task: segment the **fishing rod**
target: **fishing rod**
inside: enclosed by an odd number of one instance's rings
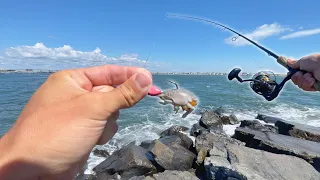
[[[216,22],[209,20],[201,18],[189,16],[172,14],[167,14],[168,16],[184,18],[197,20],[207,22],[219,26],[232,32],[245,39],[269,55],[276,59],[279,64],[288,69],[289,73],[282,82],[278,84],[275,79],[275,75],[271,72],[259,72],[254,75],[252,79],[243,80],[238,76],[242,69],[234,68],[228,75],[229,80],[237,79],[240,83],[245,82],[250,82],[250,85],[254,92],[258,94],[263,96],[266,100],[271,101],[276,98],[286,82],[290,79],[294,73],[300,71],[304,74],[308,72],[303,70],[299,69],[293,69],[287,65],[287,58],[283,56],[280,56],[262,46],[241,34],[234,30],[226,26]],[[320,91],[320,81],[316,81],[313,86],[316,91]],[[233,41],[237,40],[238,37],[233,37],[232,40]]]

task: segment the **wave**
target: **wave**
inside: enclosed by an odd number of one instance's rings
[[[115,136],[106,144],[101,146],[96,146],[96,148],[107,150],[110,154],[116,150],[133,141],[138,145],[143,141],[159,138],[159,134],[166,129],[174,125],[180,125],[185,126],[191,129],[192,125],[198,122],[201,116],[196,114],[191,114],[186,118],[181,118],[182,113],[174,114],[172,111],[165,108],[151,107],[147,114],[144,114],[146,120],[144,121],[137,122],[119,129]],[[274,106],[270,106],[256,110],[245,110],[232,107],[225,108],[225,114],[233,114],[240,120],[251,120],[255,119],[258,113],[281,118],[287,120],[320,127],[320,108],[313,108],[296,105],[294,106],[280,103]],[[88,167],[85,173],[88,174],[92,173],[92,169],[106,158],[96,157],[91,153],[87,163],[88,163]],[[233,135],[235,130],[240,124],[234,125],[224,125],[223,128],[228,135]],[[215,109],[213,106],[209,106],[205,109]],[[119,121],[124,121],[123,119],[119,119]]]

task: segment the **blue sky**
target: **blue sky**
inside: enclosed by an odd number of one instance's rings
[[[319,11],[320,1],[316,0],[292,1],[286,0],[278,1],[274,0],[262,1],[251,0],[239,1],[222,0],[218,1],[194,1],[180,0],[146,1],[138,0],[129,2],[121,0],[113,1],[99,1],[52,0],[43,1],[37,0],[22,1],[11,0],[2,2],[0,8],[1,37],[0,46],[0,68],[11,68],[62,69],[107,64],[113,64],[143,66],[150,52],[152,52],[146,67],[152,71],[181,71],[206,72],[210,71],[228,72],[234,67],[240,67],[247,72],[254,72],[258,70],[272,70],[276,72],[287,72],[284,68],[277,64],[274,59],[240,39],[230,44],[227,39],[235,35],[211,25],[196,21],[174,18],[166,18],[166,13],[180,14],[201,17],[219,22],[247,35],[254,40],[280,55],[297,58],[320,51],[320,30]]]

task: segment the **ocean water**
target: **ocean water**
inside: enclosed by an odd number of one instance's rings
[[[226,76],[204,76],[182,75],[155,75],[153,78],[154,84],[164,90],[176,87],[167,80],[172,80],[178,83],[180,87],[190,90],[199,98],[200,102],[198,108],[214,109],[222,106],[229,114],[235,114],[240,120],[249,119],[254,119],[258,113],[274,116],[288,120],[320,127],[320,92],[305,92],[297,88],[289,81],[284,88],[278,98],[271,102],[264,100],[262,96],[257,95],[249,88],[249,84],[241,84],[236,81],[228,81]],[[155,97],[146,97],[132,108],[121,111],[118,121],[119,129],[117,133],[109,143],[96,147],[107,149],[110,153],[133,141],[138,144],[143,141],[147,140],[151,140],[159,137],[159,133],[173,125],[181,125],[190,127],[199,120],[200,116],[196,114],[191,114],[186,118],[181,118],[182,112],[175,114],[172,106],[168,105],[164,106],[158,103],[160,101]],[[34,91],[46,80],[49,74],[0,74],[0,138],[11,127]],[[105,159],[104,158],[96,157],[91,153],[88,163],[88,168],[86,173],[90,173],[90,169]],[[224,129],[228,134],[232,134],[235,126],[225,126]],[[277,77],[280,82],[283,77]]]

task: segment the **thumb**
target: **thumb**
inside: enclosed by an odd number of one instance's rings
[[[119,110],[120,109],[128,108],[133,106],[146,96],[152,84],[152,79],[149,73],[143,71],[135,74],[122,84],[118,86],[111,91],[106,93],[102,93],[100,97],[102,101],[105,110],[109,112],[115,112]]]
[[[287,65],[292,68],[295,69],[300,68],[300,61],[292,60],[293,59],[288,59],[287,61]]]

